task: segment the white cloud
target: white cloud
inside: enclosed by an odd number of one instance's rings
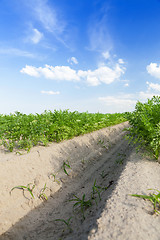
[[[43,38],[43,34],[36,29],[33,29],[33,35],[31,37],[31,41],[35,44],[39,43],[42,38]]]
[[[38,72],[36,67],[32,66],[25,65],[27,66],[24,68],[23,67],[21,71],[20,69],[20,72],[34,77],[40,77],[40,76],[39,72]]]
[[[112,68],[105,66],[100,67],[92,71],[90,70],[85,71],[81,70],[75,71],[77,70],[74,70],[68,66],[58,66],[52,67],[54,66],[45,65],[45,67],[41,67],[37,68],[33,66],[29,66],[27,65],[19,72],[27,74],[31,76],[40,77],[40,76],[44,77],[48,79],[56,80],[73,81],[81,81],[79,80],[85,81],[88,85],[93,86],[97,86],[101,84],[102,83],[106,84],[110,84],[121,77],[121,75],[125,73],[125,68],[120,66],[119,64],[114,64],[116,65]]]
[[[102,55],[106,60],[110,58],[110,55],[109,51],[105,51],[107,52],[103,52]]]
[[[160,84],[155,84],[151,82],[152,83],[146,82],[148,86],[149,91],[151,89],[152,89],[156,91],[160,91]]]
[[[78,64],[78,60],[74,57],[72,57],[68,59],[68,61],[70,64],[74,64],[72,63],[77,64]]]
[[[42,90],[41,92],[42,94],[53,95],[59,95],[60,93],[58,90],[57,92],[51,91],[46,91]]]
[[[124,85],[125,87],[129,87],[129,83],[125,83]]]
[[[159,65],[156,63],[150,63],[146,68],[148,73],[152,76],[156,78],[160,79],[160,63]]]
[[[27,74],[31,76],[40,77],[44,77],[48,79],[57,80],[62,81],[60,80],[73,81],[78,81],[80,80],[78,74],[77,76],[76,71],[67,66],[57,66],[55,67],[47,65],[46,64],[44,68],[41,67],[37,68],[33,66],[30,66],[26,65],[26,67],[19,72]]]

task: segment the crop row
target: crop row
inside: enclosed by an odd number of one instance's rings
[[[31,114],[27,115],[19,112],[15,112],[14,114],[6,115],[0,115],[0,140],[2,145],[10,151],[13,151],[13,149],[24,149],[28,151],[34,146],[39,144],[46,146],[50,142],[59,142],[68,139],[103,128],[120,123],[126,121],[125,114],[121,113],[109,114],[104,114],[98,113],[94,114],[86,112],[80,113],[76,111],[75,112],[71,112],[67,110],[61,111],[54,110],[54,112],[46,111],[41,114]]]
[[[135,107],[135,111],[132,112],[127,114],[127,119],[128,119],[131,126],[128,130],[129,130],[129,137],[134,143],[138,143],[140,147],[144,147],[152,154],[153,154],[156,159],[158,159],[160,155],[160,97],[156,96],[155,96],[150,100],[149,100],[145,103],[137,102],[136,106]]]

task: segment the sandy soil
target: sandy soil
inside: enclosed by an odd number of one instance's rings
[[[153,214],[153,209],[151,203],[147,201],[129,196],[129,194],[148,194],[147,188],[156,188],[160,190],[160,164],[137,153],[133,147],[123,138],[126,133],[123,129],[128,126],[128,122],[104,129],[57,144],[52,144],[48,147],[36,147],[32,149],[30,153],[21,155],[14,153],[8,153],[1,149],[0,156],[0,181],[1,185],[0,192],[0,240],[32,240],[41,240],[45,239],[56,240],[64,239],[89,240],[126,240],[145,239],[160,240],[160,216]],[[103,188],[99,199],[98,194],[95,194],[96,200],[92,199],[92,206],[88,207],[84,212],[85,220],[79,207],[72,208],[75,202],[69,200],[73,199],[75,195],[81,199],[85,193],[85,200],[90,199],[95,181],[97,186]],[[34,200],[28,191],[23,191],[20,189],[15,189],[10,193],[11,188],[20,185],[26,185],[30,182],[36,186],[33,191]],[[39,196],[45,184],[48,188],[44,191],[49,200],[40,199]],[[69,162],[71,169],[66,167],[67,175],[62,167],[64,162]],[[63,219],[67,221],[70,217],[69,228],[63,221],[54,221],[57,219]],[[55,181],[51,174],[56,175]]]

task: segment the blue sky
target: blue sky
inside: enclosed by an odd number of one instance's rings
[[[25,113],[41,113],[45,110],[64,109],[68,109],[71,111],[82,111],[109,113],[130,111],[134,110],[135,105],[138,100],[143,102],[155,95],[160,95],[160,0],[154,0],[66,0],[0,0],[0,71],[1,75],[0,80],[0,113],[4,114],[19,111]]]

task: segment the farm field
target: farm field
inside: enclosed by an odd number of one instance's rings
[[[109,115],[113,117],[118,116],[121,123],[115,121],[116,125],[112,126],[114,121],[108,121],[109,126],[104,128],[105,116],[97,113],[99,120],[94,126],[103,128],[96,131],[89,129],[89,133],[75,134],[76,137],[69,136],[70,139],[64,137],[52,140],[46,148],[45,144],[39,140],[34,145],[32,140],[31,148],[18,148],[17,139],[10,138],[14,144],[13,149],[7,149],[7,145],[2,145],[0,153],[0,177],[1,187],[0,192],[1,196],[0,203],[1,208],[0,217],[0,240],[41,239],[54,239],[59,240],[66,239],[89,240],[110,239],[108,240],[140,239],[144,240],[148,239],[159,240],[160,230],[159,226],[160,222],[159,214],[154,211],[153,204],[140,198],[133,197],[132,194],[142,194],[146,196],[157,191],[148,189],[160,189],[159,185],[160,179],[160,165],[157,160],[159,157],[159,148],[153,148],[154,144],[150,145],[149,141],[155,142],[155,131],[153,135],[151,133],[154,128],[158,129],[159,105],[159,98],[154,98],[145,103],[138,102],[135,109],[132,113]],[[85,113],[91,121],[92,114]],[[158,213],[160,210],[158,204],[155,205]],[[17,113],[14,117],[20,117],[21,113]],[[4,142],[8,144],[9,138]],[[157,132],[156,142],[159,136]],[[21,134],[19,142],[23,138]],[[137,145],[139,151],[137,154]]]

